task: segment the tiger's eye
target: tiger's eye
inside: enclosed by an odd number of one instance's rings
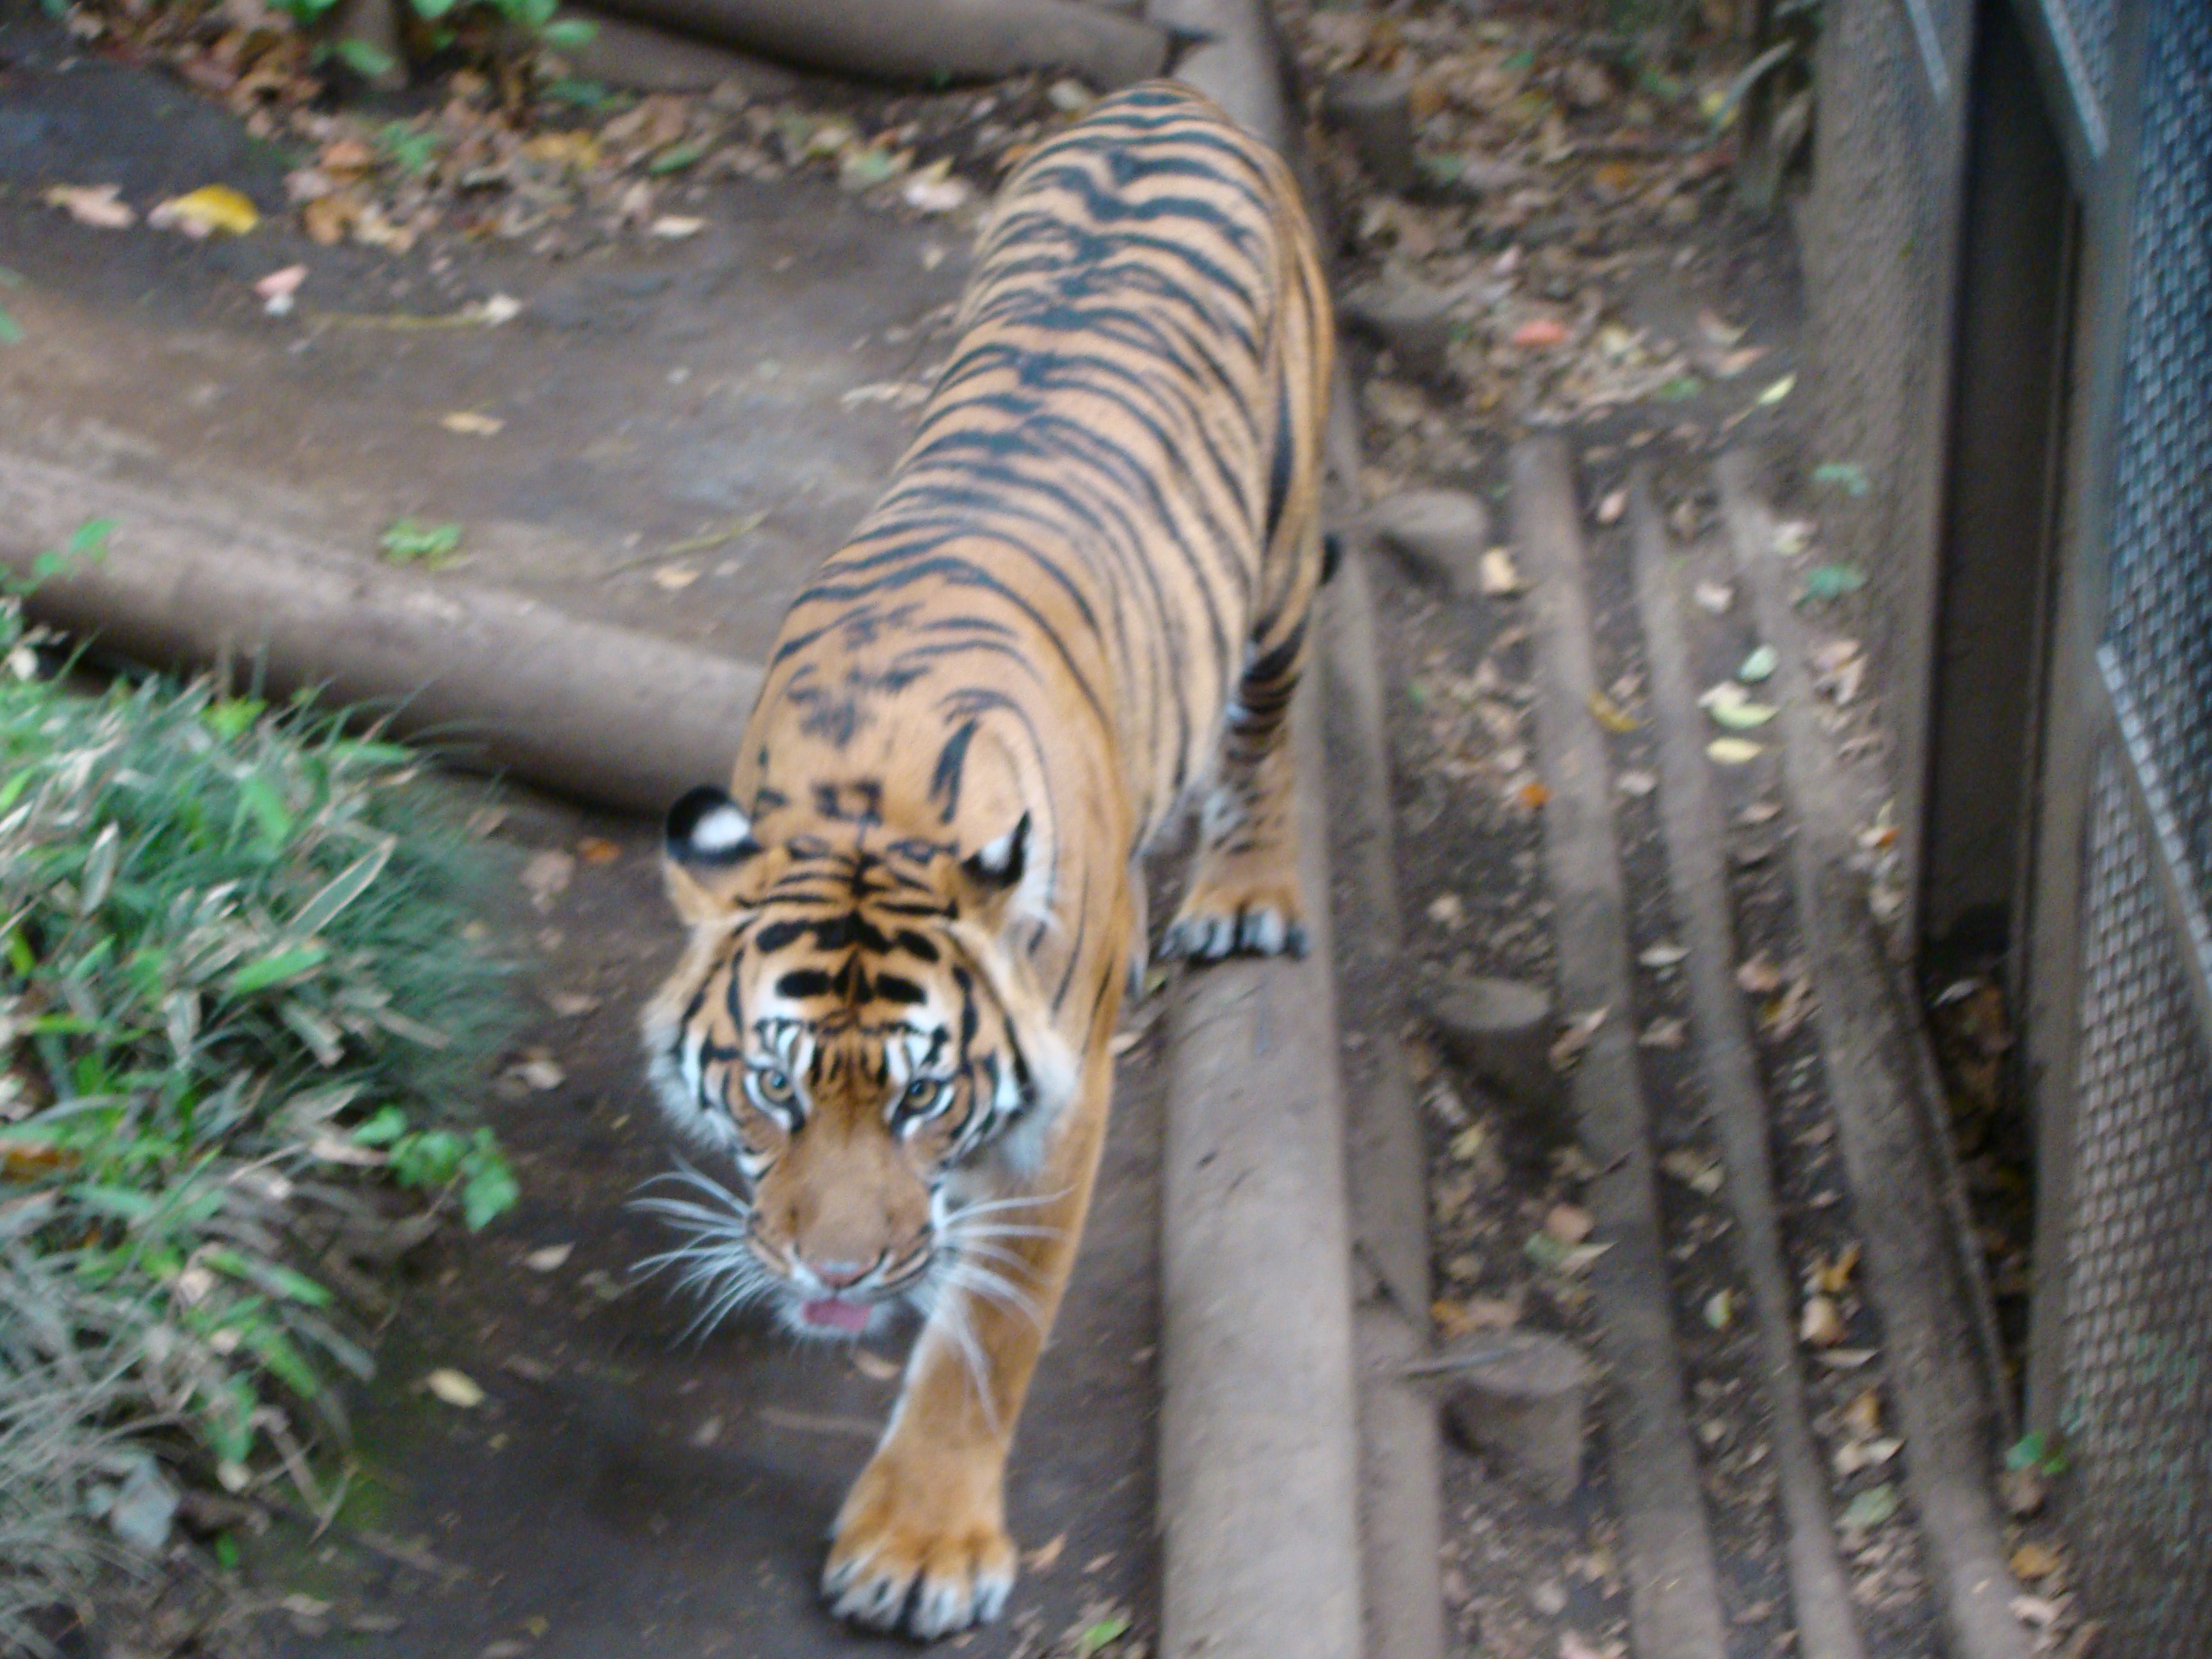
[[[761,1091],[767,1099],[779,1103],[788,1101],[792,1097],[793,1091],[791,1080],[787,1073],[779,1070],[764,1070],[756,1073]]]

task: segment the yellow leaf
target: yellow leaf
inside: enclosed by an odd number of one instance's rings
[[[261,217],[252,202],[236,190],[220,185],[210,185],[162,203],[149,215],[149,222],[161,228],[176,228],[198,238],[218,231],[241,236],[255,229]]]
[[[1625,712],[1604,690],[1592,690],[1588,700],[1588,705],[1592,714],[1606,730],[1619,734],[1632,732],[1638,729],[1638,721]]]
[[[1710,758],[1717,763],[1729,766],[1746,764],[1765,752],[1765,745],[1739,738],[1723,738],[1708,744],[1706,751]]]
[[[440,424],[451,432],[465,435],[493,436],[503,429],[504,419],[471,411],[453,411],[441,416]]]
[[[1788,396],[1794,387],[1796,378],[1795,374],[1790,374],[1773,382],[1759,393],[1755,401],[1756,405],[1765,406],[1778,404]]]

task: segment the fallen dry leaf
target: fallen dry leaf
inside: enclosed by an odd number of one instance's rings
[[[307,265],[295,264],[269,273],[254,283],[253,290],[263,300],[264,311],[272,317],[288,315],[295,307],[296,293],[309,274]]]
[[[1501,1330],[1515,1328],[1521,1316],[1521,1304],[1516,1300],[1474,1297],[1459,1302],[1440,1299],[1431,1304],[1431,1316],[1440,1334],[1449,1340],[1486,1330]]]
[[[1847,1337],[1848,1332],[1835,1303],[1826,1296],[1816,1295],[1807,1299],[1801,1319],[1800,1339],[1813,1347],[1833,1349]]]
[[[1684,1020],[1678,1017],[1666,1016],[1654,1018],[1638,1036],[1638,1046],[1664,1050],[1676,1050],[1684,1047],[1686,1040],[1686,1028]]]
[[[1509,343],[1516,347],[1526,349],[1547,349],[1565,343],[1570,337],[1571,331],[1565,324],[1551,318],[1536,318],[1522,323],[1509,337]]]
[[[1639,722],[1620,707],[1613,698],[1602,690],[1593,690],[1588,697],[1588,706],[1591,714],[1607,731],[1618,734],[1624,734],[1638,730]]]
[[[945,175],[933,176],[936,164],[909,179],[899,191],[900,198],[909,207],[921,213],[933,216],[953,212],[969,203],[975,197],[975,188],[963,179]]]
[[[1784,1038],[1796,1032],[1816,1006],[1810,975],[1801,973],[1793,978],[1784,994],[1761,1010],[1760,1024],[1766,1034]]]
[[[1063,1532],[1057,1534],[1045,1544],[1024,1553],[1022,1558],[1024,1565],[1033,1572],[1042,1572],[1053,1566],[1060,1557],[1065,1548],[1067,1534]]]
[[[1657,779],[1650,771],[1631,769],[1620,773],[1615,779],[1615,787],[1620,793],[1633,798],[1641,799],[1652,793],[1657,787]]]
[[[1726,614],[1731,607],[1735,594],[1732,586],[1718,582],[1701,581],[1694,585],[1692,598],[1700,608],[1714,615]]]
[[[120,186],[112,185],[82,186],[56,185],[45,191],[42,199],[49,205],[65,210],[76,221],[94,228],[125,230],[137,223],[137,211],[119,199]]]
[[[1626,1650],[1625,1644],[1616,1641],[1600,1644],[1586,1639],[1573,1630],[1562,1632],[1560,1638],[1559,1659],[1625,1659]]]
[[[1541,808],[1548,803],[1550,793],[1547,786],[1540,782],[1533,781],[1519,786],[1515,796],[1516,802],[1522,809],[1532,811]]]
[[[155,228],[176,230],[197,240],[219,231],[234,236],[250,234],[260,222],[260,214],[252,201],[236,190],[220,185],[210,185],[161,203],[148,214],[148,222]]]
[[[473,411],[459,410],[447,413],[440,417],[440,425],[447,430],[461,435],[494,436],[504,429],[504,419]]]
[[[2050,1576],[2058,1571],[2063,1563],[2060,1554],[2051,1547],[2038,1541],[2030,1540],[2021,1545],[2012,1554],[2009,1562],[2014,1573],[2024,1582],[2033,1583]]]
[[[463,1409],[473,1408],[482,1404],[486,1396],[483,1389],[467,1374],[452,1368],[440,1368],[428,1372],[422,1382],[429,1392],[444,1403]]]
[[[1869,1388],[1863,1390],[1848,1403],[1839,1415],[1840,1423],[1859,1438],[1871,1438],[1880,1435],[1881,1428],[1881,1395],[1877,1389]]]
[[[1815,1257],[1810,1277],[1814,1291],[1831,1296],[1840,1296],[1848,1291],[1862,1255],[1860,1243],[1855,1241],[1848,1244],[1832,1261],[1823,1254]]]
[[[1555,1069],[1567,1071],[1577,1061],[1610,1012],[1607,1006],[1576,1013],[1568,1019],[1549,1050],[1550,1060]]]
[[[1732,766],[1747,764],[1765,752],[1765,745],[1741,738],[1729,737],[1714,739],[1706,745],[1708,757],[1718,764]]]
[[[2039,1630],[2049,1628],[2063,1615],[2065,1597],[2051,1598],[2027,1595],[2012,1597],[2009,1605],[2010,1610],[2021,1623]]]
[[[1697,320],[1701,334],[1715,345],[1725,348],[1736,346],[1747,332],[1744,327],[1728,324],[1709,307],[1698,311]]]
[[[1770,995],[1780,989],[1784,981],[1782,971],[1774,963],[1769,953],[1762,951],[1739,965],[1735,975],[1738,984],[1746,993],[1754,995]]]
[[[1638,953],[1638,961],[1644,967],[1656,969],[1673,967],[1686,960],[1689,953],[1687,948],[1676,943],[1668,942],[1653,945]]]
[[[567,1077],[564,1068],[550,1056],[537,1054],[519,1062],[509,1069],[508,1074],[516,1078],[533,1091],[550,1092],[562,1087]]]
[[[1675,1148],[1663,1154],[1658,1162],[1662,1172],[1680,1182],[1702,1195],[1711,1197],[1719,1192],[1725,1181],[1723,1167],[1717,1158],[1687,1148]]]
[[[1627,503],[1627,491],[1624,489],[1616,489],[1601,498],[1595,510],[1595,520],[1601,526],[1610,526],[1619,521],[1624,515]]]
[[[1483,552],[1479,563],[1479,578],[1481,592],[1489,597],[1510,597],[1522,592],[1523,584],[1510,552],[1504,546],[1494,546]]]
[[[650,579],[657,586],[672,592],[682,591],[696,582],[703,573],[696,567],[676,563],[659,566],[651,573]]]
[[[1571,1204],[1555,1204],[1547,1212],[1544,1223],[1545,1232],[1565,1244],[1580,1244],[1589,1237],[1594,1227],[1594,1220],[1587,1210]]]
[[[1437,896],[1425,908],[1425,914],[1430,921],[1447,929],[1454,929],[1462,925],[1465,920],[1464,903],[1460,895],[1455,892],[1447,892]]]
[[[524,1265],[533,1272],[546,1273],[556,1271],[568,1261],[574,1250],[573,1243],[565,1243],[547,1246],[530,1252],[523,1257]]]
[[[574,855],[562,849],[544,849],[532,855],[525,864],[518,879],[531,896],[533,907],[542,912],[550,912],[557,896],[567,890],[572,879],[577,862]]]

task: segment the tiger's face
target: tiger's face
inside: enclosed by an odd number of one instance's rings
[[[995,1170],[1030,1161],[1047,1121],[1072,1091],[1072,1067],[1018,957],[1000,942],[1006,911],[1023,877],[1028,822],[963,859],[952,846],[856,836],[834,843],[811,836],[763,846],[740,809],[719,790],[690,793],[670,813],[665,845],[668,890],[691,933],[682,963],[647,1012],[646,1030],[653,1073],[669,1116],[690,1141],[734,1168],[734,1183],[687,1168],[688,1195],[645,1201],[690,1234],[688,1244],[659,1258],[707,1294],[709,1319],[754,1300],[772,1300],[792,1328],[810,1335],[859,1335],[901,1298],[925,1306],[947,1281],[1008,1298],[1019,1293],[993,1265],[1020,1218],[994,1196]]]

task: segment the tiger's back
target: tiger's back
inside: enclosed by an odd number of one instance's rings
[[[735,1170],[731,1183],[691,1170],[692,1195],[655,1201],[692,1239],[664,1258],[708,1294],[710,1316],[764,1297],[806,1334],[854,1334],[904,1301],[926,1313],[890,1428],[838,1516],[823,1589],[841,1616],[933,1637],[996,1615],[1016,1571],[1001,1497],[1014,1420],[1073,1261],[1105,1131],[1121,988],[1145,934],[1136,856],[1194,790],[1202,800],[1196,864],[1163,944],[1193,957],[1303,951],[1287,716],[1323,563],[1318,500],[1332,333],[1311,234],[1285,168],[1200,96],[1163,82],[1112,96],[1023,162],[994,210],[949,358],[883,497],[796,601],[776,643],[729,792],[694,790],[669,815],[666,877],[690,944],[645,1018],[653,1074],[672,1120]]]
[[[965,823],[1003,828],[1030,811],[1037,909],[1090,908],[1093,950],[1115,943],[1104,915],[1111,885],[1068,865],[1115,849],[1124,865],[1214,762],[1230,699],[1248,664],[1294,641],[1320,578],[1316,494],[1331,346],[1325,291],[1297,190],[1279,160],[1193,92],[1158,82],[1109,99],[1020,165],[994,211],[955,331],[957,342],[884,497],[795,603],[775,650],[734,791],[799,799],[834,777],[881,781],[885,819],[953,833]]]

